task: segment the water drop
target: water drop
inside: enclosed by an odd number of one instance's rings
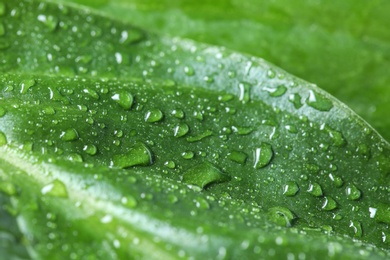
[[[218,96],[218,100],[223,102],[227,102],[233,99],[234,97],[234,95],[230,94],[225,94],[221,96]]]
[[[67,188],[63,182],[57,179],[54,180],[54,181],[46,185],[41,189],[41,193],[44,195],[52,196],[54,197],[67,198],[68,196]]]
[[[257,169],[262,168],[268,165],[270,162],[273,156],[273,152],[272,147],[270,144],[262,142],[260,146],[261,147],[256,148],[254,152],[254,168]]]
[[[242,165],[244,165],[248,157],[246,153],[240,151],[236,151],[234,150],[230,152],[229,152],[227,156],[227,158],[234,162],[238,163]]]
[[[192,159],[194,157],[194,153],[190,151],[185,151],[187,152],[184,152],[181,154],[184,159]]]
[[[185,66],[184,69],[185,74],[188,76],[193,76],[195,73],[193,68],[189,66]]]
[[[153,110],[149,110],[145,115],[145,122],[151,123],[161,121],[163,117],[163,114],[161,110],[157,109],[151,109]]]
[[[185,135],[189,132],[189,126],[185,123],[181,123],[175,127],[174,130],[174,137],[181,137]]]
[[[136,207],[138,203],[136,199],[132,196],[126,196],[121,198],[121,203],[125,206],[129,208],[134,208]]]
[[[178,200],[177,196],[173,195],[174,194],[169,194],[168,197],[168,201],[173,204],[177,202]]]
[[[376,210],[374,215],[373,217],[375,221],[379,223],[383,223],[390,224],[390,204],[380,203],[372,207]]]
[[[245,135],[250,134],[253,130],[253,128],[249,127],[244,127],[232,126],[232,130],[240,135]]]
[[[186,171],[183,175],[182,180],[184,183],[191,184],[195,185],[203,189],[208,185],[215,183],[220,183],[225,182],[230,180],[230,177],[215,166],[209,162],[206,161],[191,168]]]
[[[12,196],[17,194],[17,190],[16,186],[12,183],[7,181],[0,181],[0,192],[2,192],[10,196]]]
[[[147,166],[152,164],[153,162],[153,158],[152,153],[146,145],[142,143],[138,143],[131,148],[130,148],[128,152],[124,154],[115,155],[112,161],[112,166],[118,167],[121,168],[126,168],[134,166]]]
[[[285,128],[288,132],[293,133],[297,133],[297,128],[293,125],[286,125]]]
[[[129,92],[122,90],[121,91],[117,91],[111,98],[123,108],[123,109],[128,110],[132,107],[133,101],[133,97]]]
[[[284,207],[273,207],[269,209],[268,212],[267,217],[268,215],[269,220],[278,225],[284,227],[291,227],[293,224],[293,220],[295,219],[295,215],[288,209]]]
[[[312,90],[309,91],[309,96],[306,101],[307,104],[317,110],[322,111],[328,111],[333,108],[333,102],[321,94],[317,93],[316,93]]]
[[[323,195],[323,192],[321,187],[320,184],[319,184],[315,182],[310,182],[307,191],[308,192],[312,195],[316,197],[319,197]]]
[[[7,144],[7,140],[6,135],[2,132],[0,130],[0,147],[5,145]]]
[[[275,88],[271,88],[265,87],[264,90],[268,92],[271,97],[279,97],[285,94],[287,90],[287,89],[284,85],[280,85]]]
[[[349,227],[353,229],[354,234],[353,236],[358,238],[362,237],[363,232],[361,223],[358,221],[352,221],[351,219]]]
[[[183,110],[179,109],[176,109],[172,111],[171,114],[175,117],[181,119],[183,119],[185,115]]]
[[[284,186],[283,184],[283,194],[286,196],[295,196],[299,190],[299,187],[297,183],[292,181],[288,181]]]
[[[325,131],[328,133],[331,138],[332,141],[334,146],[340,147],[344,146],[346,143],[346,142],[341,132],[334,130],[328,127],[325,127]]]
[[[247,103],[250,99],[250,93],[251,85],[249,83],[243,82],[245,83],[239,83],[238,88],[239,86],[239,100],[243,102],[243,103]]]
[[[91,155],[95,155],[97,152],[97,148],[96,146],[92,144],[87,144],[89,145],[85,145],[83,148],[83,149],[87,154]]]
[[[167,168],[174,169],[176,166],[175,162],[171,161],[166,161],[164,164]]]
[[[200,209],[209,209],[210,207],[210,205],[207,200],[202,197],[197,197],[195,200],[196,207]]]
[[[90,95],[91,97],[97,100],[101,97],[99,95],[95,90],[88,88],[86,89],[84,89],[83,92]]]
[[[33,87],[36,83],[35,79],[25,79],[27,80],[23,80],[20,84],[21,89],[20,93],[23,94],[28,93],[26,92],[30,89],[29,88]]]
[[[324,210],[329,211],[334,209],[338,206],[337,205],[336,201],[332,198],[328,196],[325,196],[323,202],[322,206],[320,207]]]
[[[81,155],[77,153],[72,153],[68,155],[67,158],[69,161],[78,162],[83,162],[83,159]]]
[[[346,190],[347,199],[350,200],[358,200],[361,196],[361,192],[354,184],[349,184],[346,188],[345,192]]]
[[[361,144],[357,147],[356,151],[366,159],[369,159],[371,155],[371,153],[370,149],[367,144]]]
[[[276,74],[276,73],[273,69],[269,69],[267,72],[267,77],[271,79],[274,78],[275,78]]]
[[[198,111],[194,111],[193,114],[194,117],[200,121],[203,121],[203,114],[202,113]]]
[[[333,174],[329,174],[329,177],[333,183],[335,187],[340,188],[343,184],[344,183],[341,177],[338,176]]]
[[[4,116],[6,114],[6,110],[2,107],[0,107],[0,118]]]
[[[206,130],[206,131],[197,135],[188,137],[186,138],[187,142],[196,142],[201,140],[212,135],[214,133],[210,130]]]
[[[54,17],[56,16],[49,15],[49,16],[44,15],[40,14],[42,15],[38,15],[38,21],[42,22],[49,30],[49,31],[53,32],[57,27],[58,23],[58,18]]]
[[[66,141],[73,141],[78,139],[79,137],[78,132],[73,128],[71,128],[66,130],[62,132],[61,132],[60,136],[61,140]]]

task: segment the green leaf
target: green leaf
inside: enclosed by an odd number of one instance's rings
[[[315,86],[292,76],[259,58],[178,38],[162,37],[94,13],[87,9],[38,1],[24,1],[6,2],[2,19],[6,36],[2,38],[0,88],[0,125],[1,141],[0,151],[1,187],[9,212],[14,212],[19,230],[10,231],[15,235],[23,233],[22,244],[32,259],[79,258],[117,259],[138,258],[156,259],[205,258],[318,258],[385,259],[389,257],[388,211],[389,207],[390,147],[369,125],[339,101]]]
[[[257,0],[229,1],[212,1],[202,0],[198,1],[124,0],[89,1],[81,0],[72,0],[81,3],[91,5],[114,17],[119,17],[134,24],[153,31],[188,38],[222,46],[261,57],[304,79],[315,83],[344,102],[371,124],[388,140],[390,140],[390,117],[388,116],[390,95],[390,76],[388,72],[390,47],[390,32],[387,27],[390,10],[390,2],[381,0],[371,1],[357,0],[345,0],[341,2],[328,1],[294,0],[261,1]]]

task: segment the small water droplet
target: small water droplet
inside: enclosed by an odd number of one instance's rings
[[[200,141],[205,138],[210,136],[214,133],[210,130],[206,130],[206,131],[197,135],[188,137],[186,138],[187,142],[195,142]]]
[[[328,196],[325,196],[321,207],[323,210],[328,211],[335,209],[337,206],[337,205],[336,201],[332,198]]]
[[[176,166],[175,162],[171,161],[166,161],[164,164],[167,168],[174,169]]]
[[[334,146],[341,147],[345,145],[346,143],[346,142],[341,132],[334,130],[329,127],[325,127],[325,130],[329,135],[330,136]]]
[[[353,236],[358,238],[362,237],[363,233],[362,226],[360,222],[358,221],[352,221],[351,219],[349,227],[353,229],[354,234]]]
[[[54,16],[50,15],[47,16],[42,14],[40,15],[38,15],[38,21],[42,22],[49,30],[51,32],[55,31],[56,27],[57,29],[58,22],[58,18]]]
[[[240,83],[238,84],[239,90],[239,100],[243,102],[244,103],[246,103],[250,101],[250,93],[251,85],[249,83],[243,82],[245,83]]]
[[[87,154],[91,155],[95,155],[97,152],[97,148],[96,146],[92,144],[87,144],[89,145],[85,145],[83,148],[83,149]]]
[[[375,221],[379,223],[383,223],[390,224],[390,204],[380,203],[372,207],[376,209],[375,213],[373,217]]]
[[[191,151],[188,151],[184,152],[181,154],[184,159],[192,159],[194,157],[194,153]]]
[[[312,195],[316,197],[319,197],[323,195],[323,192],[321,187],[320,184],[319,184],[315,182],[310,182],[308,187],[307,192],[308,192]]]
[[[223,102],[227,102],[233,99],[234,97],[234,95],[230,94],[225,94],[221,96],[218,96],[218,100]]]
[[[370,149],[367,144],[361,144],[357,147],[356,151],[366,159],[369,159],[371,157],[371,153]]]
[[[54,180],[54,181],[46,185],[41,189],[41,193],[44,195],[52,196],[54,197],[67,198],[68,196],[67,188],[63,182],[57,179]]]
[[[343,184],[344,183],[341,177],[338,176],[334,174],[329,174],[329,177],[333,183],[335,187],[340,188]]]
[[[83,92],[90,95],[91,97],[97,100],[100,98],[99,94],[94,90],[90,88],[86,88],[88,89],[84,89]]]
[[[267,72],[267,77],[271,79],[274,78],[275,78],[276,74],[276,73],[273,69],[269,69]]]
[[[200,121],[203,121],[203,114],[202,113],[198,111],[194,111],[193,114],[194,117]]]
[[[179,109],[176,109],[172,111],[171,114],[177,118],[182,119],[183,119],[185,115],[183,110]]]
[[[270,144],[262,142],[260,146],[261,147],[256,148],[254,152],[254,168],[257,169],[262,168],[268,165],[270,162],[273,156],[273,152],[272,147]]]
[[[133,97],[129,92],[122,90],[121,91],[117,91],[111,98],[117,103],[124,109],[127,110],[131,109],[131,108],[133,104]]]
[[[193,68],[189,66],[185,66],[184,69],[185,74],[188,76],[192,76],[196,73],[195,72]]]
[[[177,196],[176,196],[173,194],[169,194],[168,197],[168,201],[173,204],[177,202],[178,200]]]
[[[3,146],[7,144],[7,139],[5,134],[1,131],[0,132],[0,146]]]
[[[333,108],[333,104],[331,100],[330,100],[322,94],[316,93],[312,90],[309,91],[309,96],[306,101],[307,104],[317,110],[322,111],[328,111],[332,109]]]
[[[233,161],[242,165],[244,165],[248,157],[246,153],[240,151],[236,151],[234,150],[230,152],[229,152],[227,156],[227,158]]]
[[[278,225],[284,227],[291,227],[293,224],[293,220],[295,219],[295,215],[288,209],[284,207],[273,207],[269,209],[268,212],[267,217],[268,215],[269,220]]]
[[[121,203],[125,206],[129,208],[134,208],[136,207],[138,203],[136,199],[132,196],[126,196],[121,198]]]
[[[208,185],[215,183],[220,183],[225,182],[230,180],[230,177],[215,166],[209,162],[206,161],[191,168],[186,171],[183,175],[182,182],[195,185],[203,189]]]
[[[78,132],[73,128],[71,128],[66,130],[62,132],[61,132],[60,136],[61,140],[66,141],[73,141],[78,139],[79,137]]]
[[[346,188],[345,192],[346,190],[347,199],[350,200],[358,200],[361,196],[361,192],[354,184],[349,184]]]
[[[2,192],[10,196],[13,196],[17,194],[17,190],[16,186],[12,183],[7,181],[0,181],[0,192]]]
[[[75,162],[83,162],[83,159],[81,155],[77,153],[72,153],[67,156],[67,160]]]
[[[264,90],[268,92],[271,97],[278,97],[282,96],[286,93],[287,89],[284,85],[280,85],[275,88],[271,88],[265,87]]]
[[[28,93],[26,92],[30,89],[29,88],[33,87],[36,83],[35,79],[25,79],[27,80],[23,80],[20,84],[21,89],[20,93],[23,94]]]
[[[197,197],[195,200],[196,207],[200,209],[204,209],[205,210],[210,208],[210,205],[206,199],[202,197]]]
[[[284,186],[283,184],[283,195],[288,196],[295,196],[299,190],[299,187],[297,183],[292,181],[288,181]]]
[[[153,162],[153,158],[152,153],[148,147],[144,144],[142,143],[138,143],[131,148],[130,148],[128,152],[124,154],[115,155],[112,161],[112,166],[122,168],[126,168],[134,166],[147,166],[152,164]]]
[[[161,110],[157,109],[152,109],[148,111],[147,112],[145,115],[145,122],[152,123],[157,122],[163,119],[163,114]]]
[[[175,127],[174,130],[174,137],[181,137],[185,135],[189,132],[189,126],[185,123],[181,123]]]
[[[286,125],[285,128],[288,132],[293,133],[297,133],[297,128],[293,125]]]

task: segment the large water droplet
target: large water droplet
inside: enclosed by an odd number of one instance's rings
[[[206,130],[206,131],[197,135],[188,137],[185,139],[189,142],[196,142],[201,140],[212,135],[214,133],[210,130]]]
[[[270,162],[273,156],[273,152],[272,147],[270,144],[266,143],[262,142],[264,143],[261,143],[260,147],[256,148],[254,152],[254,168],[257,169],[262,168],[268,165]]]
[[[87,144],[89,145],[85,145],[83,148],[83,149],[87,154],[91,155],[95,155],[97,152],[97,148],[96,146],[92,144]]]
[[[299,187],[297,183],[292,181],[288,181],[283,187],[283,194],[286,196],[295,196],[299,190]]]
[[[358,200],[361,196],[361,192],[354,184],[349,184],[346,188],[345,192],[346,190],[347,199],[350,200]]]
[[[319,184],[315,182],[310,182],[307,191],[308,192],[312,195],[316,197],[319,197],[323,195],[323,192],[321,187],[320,184]]]
[[[329,177],[333,183],[335,187],[340,188],[343,184],[344,183],[341,177],[338,176],[334,174],[329,174]]]
[[[188,151],[184,152],[181,154],[183,158],[189,160],[187,159],[192,159],[194,157],[194,153],[191,151]]]
[[[20,93],[23,94],[28,93],[26,92],[30,89],[29,88],[33,87],[36,83],[35,79],[25,79],[27,80],[23,80],[20,84],[20,88],[21,87]]]
[[[185,123],[181,123],[175,127],[174,130],[174,136],[177,137],[181,137],[185,135],[189,132],[189,126]]]
[[[0,130],[0,146],[6,145],[7,144],[7,140],[6,135],[2,132]]]
[[[61,132],[60,136],[61,140],[66,141],[73,141],[78,139],[79,137],[78,132],[73,128],[71,128],[66,130],[62,132]]]
[[[270,221],[280,226],[287,227],[291,227],[293,224],[293,220],[295,219],[295,215],[288,209],[284,207],[273,207],[268,210],[268,214],[267,215]]]
[[[289,95],[289,101],[293,104],[296,109],[298,109],[302,107],[303,105],[301,101],[301,96],[297,93]]]
[[[362,226],[360,222],[358,221],[350,221],[350,223],[349,227],[352,228],[352,229],[354,233],[354,237],[360,238],[361,236],[362,238],[363,233]]]
[[[122,107],[122,108],[127,110],[131,108],[133,103],[133,97],[129,92],[122,90],[121,91],[117,91],[111,98]]]
[[[317,93],[316,93],[312,90],[309,91],[309,96],[306,101],[307,104],[317,110],[322,111],[328,111],[333,108],[333,102],[321,94]]]
[[[54,16],[50,15],[48,16],[41,14],[42,15],[38,15],[38,21],[42,22],[51,32],[55,30],[57,28],[58,22],[58,18],[57,18]]]
[[[126,168],[134,166],[147,166],[152,164],[153,162],[153,158],[152,153],[146,145],[142,143],[138,143],[131,148],[130,148],[128,152],[124,154],[115,155],[113,158],[112,162],[112,166],[118,167],[121,168]]]
[[[83,92],[87,94],[93,98],[97,100],[100,98],[99,94],[94,90],[90,88],[86,88],[88,89],[84,89]]]
[[[338,206],[337,205],[336,201],[332,198],[328,196],[325,196],[323,202],[322,207],[320,207],[324,210],[329,211],[334,209]]]
[[[145,122],[154,123],[152,122],[157,122],[163,119],[163,114],[161,110],[157,109],[150,109],[145,115]]]
[[[287,90],[287,89],[284,85],[280,85],[275,88],[264,88],[265,91],[269,92],[269,95],[272,97],[279,97],[285,94]]]
[[[229,152],[227,156],[228,159],[237,163],[244,165],[248,157],[246,153],[240,151],[236,151],[234,150],[230,152]]]
[[[219,169],[215,166],[209,162],[206,161],[191,168],[184,173],[183,176],[182,180],[184,183],[191,184],[195,185],[203,189],[204,188],[208,185],[212,184],[213,183],[218,183],[225,182],[230,180],[230,176],[224,173]]]
[[[52,182],[46,185],[41,189],[41,193],[44,195],[46,195],[56,197],[67,198],[68,196],[67,188],[63,182],[57,179]]]

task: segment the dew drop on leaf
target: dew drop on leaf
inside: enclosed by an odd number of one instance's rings
[[[111,98],[123,108],[123,109],[128,110],[132,107],[133,101],[133,96],[128,92],[123,90],[115,93],[114,94]]]
[[[344,183],[341,177],[340,177],[336,175],[331,173],[330,175],[329,173],[329,177],[332,182],[333,183],[335,187],[340,188],[343,184]]]
[[[272,159],[273,155],[273,152],[272,147],[270,144],[263,142],[262,142],[260,146],[261,147],[256,148],[254,152],[254,167],[255,169],[259,169],[264,167],[268,165]]]
[[[264,90],[268,92],[271,97],[278,97],[282,96],[286,93],[287,89],[284,85],[280,85],[275,88],[271,88],[265,87]]]
[[[68,196],[67,188],[63,182],[57,179],[52,182],[46,185],[41,189],[41,193],[44,195],[46,195],[56,197],[67,198]]]
[[[125,206],[129,208],[134,208],[136,207],[138,203],[136,199],[132,196],[126,196],[121,198],[121,203]]]
[[[242,165],[244,165],[248,157],[246,153],[239,151],[233,150],[227,154],[227,158],[234,162],[238,163]]]
[[[361,196],[361,191],[353,184],[348,184],[345,190],[346,194],[348,200],[358,200]]]
[[[312,195],[316,197],[319,197],[323,195],[323,192],[321,187],[320,184],[319,184],[315,182],[310,182],[308,186],[307,192],[308,192]]]
[[[0,146],[3,146],[7,144],[7,140],[6,135],[2,132],[0,130]]]
[[[333,108],[333,103],[327,98],[321,94],[315,92],[311,90],[309,92],[309,96],[306,101],[307,104],[317,110],[322,111],[328,111]]]
[[[189,160],[187,159],[192,159],[194,157],[194,153],[191,151],[188,151],[184,152],[181,154],[183,158]]]
[[[325,196],[323,200],[322,207],[321,205],[322,210],[329,211],[334,209],[338,206],[337,205],[336,201],[332,198],[328,196]]]
[[[350,221],[350,225],[349,226],[353,231],[354,235],[353,236],[357,238],[358,238],[362,237],[363,233],[363,231],[361,223],[358,221]]]
[[[60,136],[61,140],[66,141],[73,141],[78,139],[79,137],[78,132],[73,128],[71,128],[66,130],[62,132],[61,132]]]
[[[209,162],[206,161],[193,167],[189,169],[183,174],[182,181],[187,184],[192,184],[197,186],[203,189],[206,186],[212,183],[218,183],[225,182],[230,180],[230,176],[229,176],[225,173],[224,173],[214,165]]]
[[[185,123],[181,123],[175,127],[174,130],[174,137],[181,137],[185,135],[189,132],[189,126]]]
[[[172,169],[174,169],[176,166],[175,162],[171,161],[166,161],[164,164],[167,168]]]
[[[122,168],[126,168],[134,166],[147,166],[152,164],[153,162],[153,158],[152,153],[148,147],[144,144],[142,143],[138,143],[123,154],[119,154],[114,156],[112,162],[112,166]]]
[[[189,66],[185,66],[184,69],[185,74],[188,76],[193,76],[195,73],[193,68]]]
[[[288,196],[295,196],[299,190],[299,187],[297,183],[292,181],[288,181],[287,183],[283,185],[283,195]]]
[[[250,93],[251,85],[249,83],[243,82],[245,83],[240,83],[238,84],[239,92],[239,100],[243,102],[244,103],[246,103],[250,101]]]
[[[185,118],[184,117],[184,111],[180,109],[176,109],[172,111],[171,114],[175,117],[181,119]]]
[[[187,142],[191,142],[189,143],[200,141],[205,138],[210,136],[214,133],[210,130],[207,130],[204,132],[194,136],[190,136],[186,138]]]
[[[54,16],[50,15],[48,16],[41,14],[42,15],[38,15],[37,20],[41,22],[48,28],[50,32],[52,32],[57,28],[58,22],[58,18],[57,18]]]
[[[205,210],[210,208],[210,205],[206,199],[202,197],[197,197],[195,200],[195,204],[197,208],[202,209],[204,209]]]
[[[96,146],[92,144],[87,144],[89,145],[85,145],[83,148],[83,149],[87,154],[91,155],[95,155],[97,152],[97,148]]]
[[[147,112],[145,115],[145,122],[152,123],[157,122],[163,119],[163,114],[161,110],[157,109],[152,109],[148,111]]]
[[[269,209],[267,215],[270,221],[271,221],[279,226],[286,227],[291,227],[293,224],[293,220],[295,219],[295,215],[288,209],[284,207],[273,207]]]
[[[34,79],[25,79],[27,80],[23,80],[20,84],[20,88],[21,87],[20,93],[23,94],[27,93],[28,90],[36,84],[36,80]]]

